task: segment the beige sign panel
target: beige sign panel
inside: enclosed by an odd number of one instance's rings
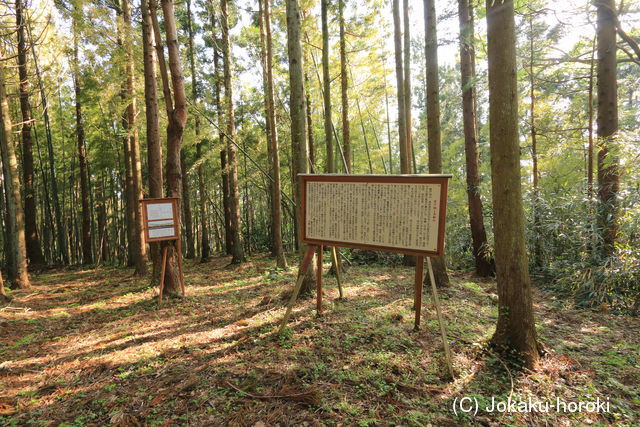
[[[145,240],[148,242],[166,240],[174,240],[178,238],[178,226],[177,199],[173,198],[166,198],[164,199],[145,199],[141,200],[142,205],[144,229]]]
[[[304,194],[304,241],[308,243],[374,249],[421,255],[439,255],[443,251],[447,187],[449,176],[445,175],[338,175],[302,175]]]

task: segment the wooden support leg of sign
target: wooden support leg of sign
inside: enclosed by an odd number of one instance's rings
[[[340,271],[337,254],[337,249],[336,247],[332,247],[332,258],[333,266],[336,276],[337,283],[339,292],[339,298],[340,300],[344,299],[343,291],[341,283],[340,272]]]
[[[185,295],[184,275],[183,272],[183,263],[182,244],[180,236],[177,240],[178,263],[180,278],[181,293],[183,298]]]
[[[432,291],[438,319],[441,334],[443,342],[445,357],[449,372],[452,380],[454,378],[454,374],[451,357],[450,351],[448,343],[444,320],[442,316],[440,304],[433,271],[431,259],[429,256],[427,259],[428,263],[428,267]]]
[[[317,295],[316,299],[317,305],[317,315],[322,315],[322,295],[323,289],[322,276],[323,270],[322,272],[323,254],[323,246],[321,245],[317,247],[317,260],[316,283],[316,291]]]
[[[161,267],[161,275],[159,285],[158,307],[159,306],[160,308],[162,304],[162,300],[164,284],[166,268],[167,258],[167,253],[168,247],[165,245],[163,248],[162,262]]]
[[[298,274],[297,282],[293,292],[287,306],[287,309],[283,318],[280,326],[278,330],[278,335],[282,332],[290,316],[293,306],[295,303],[306,274],[312,259],[316,246],[312,245],[309,245]]]
[[[420,329],[421,311],[422,304],[423,282],[424,257],[420,256],[417,256],[416,259],[415,275],[414,290],[414,301],[415,315],[414,330],[417,331]]]

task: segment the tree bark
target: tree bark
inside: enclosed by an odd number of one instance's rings
[[[306,120],[308,141],[310,170],[313,173],[315,173],[315,164],[316,160],[315,153],[315,142],[314,140],[313,129],[312,110],[310,96],[309,86],[310,84],[307,70],[304,71],[304,76],[305,92],[306,100],[305,104],[306,108]],[[307,63],[307,57],[305,54],[304,58],[304,62]]]
[[[305,120],[305,105],[306,101],[304,93],[303,70],[301,40],[301,18],[298,0],[286,0],[287,44],[289,67],[290,97],[291,133],[292,155],[292,176],[294,184],[294,192],[296,207],[296,221],[298,225],[297,230],[299,245],[299,250],[301,257],[307,250],[307,245],[302,244],[302,236],[301,185],[297,174],[308,173],[308,155]],[[315,256],[302,284],[301,294],[310,294],[315,287]]]
[[[424,0],[425,38],[426,80],[427,124],[428,142],[428,168],[430,174],[442,174],[441,136],[440,127],[439,82],[437,46],[437,32],[436,23],[435,0]],[[449,286],[449,278],[447,273],[444,255],[432,259],[432,264],[436,286],[441,287]]]
[[[134,267],[136,263],[138,245],[136,244],[135,225],[136,220],[135,215],[135,208],[136,202],[133,187],[133,180],[131,156],[129,116],[129,110],[128,105],[129,95],[127,89],[127,82],[125,78],[121,83],[121,88],[120,95],[122,104],[126,106],[121,116],[121,122],[123,133],[122,140],[124,163],[124,195],[127,244],[127,267]],[[125,57],[128,52],[124,46],[124,23],[122,6],[116,9],[116,32],[117,44],[119,48],[125,51]],[[125,63],[123,71],[126,77],[128,69]]]
[[[182,174],[180,157],[182,138],[187,117],[187,108],[183,74],[180,60],[176,26],[173,3],[171,0],[162,0],[162,5],[169,63],[170,77],[166,68],[157,19],[155,15],[155,3],[151,0],[150,5],[150,10],[157,42],[158,58],[161,71],[168,120],[167,129],[167,146],[166,169],[167,196],[181,198],[182,182]],[[166,241],[162,243],[162,247],[167,249],[167,265],[165,274],[164,291],[165,295],[179,296],[183,278],[178,263],[179,255],[176,246],[176,241]],[[173,97],[169,86],[169,76],[173,92]]]
[[[29,79],[27,69],[27,49],[25,37],[25,28],[26,24],[24,13],[26,6],[24,0],[16,0],[17,50],[19,81],[20,106],[22,118],[21,134],[22,138],[22,164],[24,195],[25,233],[26,237],[27,255],[31,265],[41,266],[46,263],[43,255],[38,236],[36,219],[37,209],[36,193],[34,189],[34,167],[31,131],[33,122],[29,97]]]
[[[181,149],[180,156],[180,162],[182,174],[182,178],[181,185],[183,218],[185,234],[186,247],[185,256],[187,259],[191,259],[195,258],[195,245],[193,229],[193,218],[191,206],[191,197],[189,181],[187,172],[188,170],[186,152]]]
[[[141,4],[142,22],[143,56],[145,91],[145,109],[147,150],[149,197],[154,198],[161,198],[163,194],[163,183],[162,150],[159,134],[158,103],[156,81],[156,70],[153,45],[153,27],[147,0],[142,0]],[[160,278],[161,260],[160,245],[156,243],[150,243],[150,250],[153,263],[153,275],[155,281]]]
[[[227,157],[226,149],[223,147],[220,152],[222,199],[224,239],[224,246],[226,255],[231,255],[232,241],[230,217],[229,204],[229,187],[228,180]],[[217,114],[218,125],[219,129],[224,129],[224,111],[222,107],[221,96],[221,80],[219,63],[220,55],[218,48],[220,40],[216,32],[216,20],[213,11],[210,11],[212,38],[215,42],[213,47],[214,57],[214,73],[215,103]],[[220,130],[219,137],[220,142],[224,142],[224,134]]]
[[[412,113],[411,70],[411,43],[410,30],[409,7],[409,0],[403,0],[403,17],[404,31],[403,35],[404,41],[403,52],[404,68],[403,66],[404,77],[403,81],[404,87],[404,104],[405,114],[406,136],[406,148],[407,152],[409,173],[412,171],[417,174],[412,138]],[[411,257],[413,261],[411,265],[415,265],[415,258]]]
[[[9,251],[7,252],[9,277],[13,286],[22,289],[30,289],[31,285],[27,267],[27,259],[24,214],[21,194],[17,159],[13,137],[9,106],[7,98],[5,83],[5,73],[6,61],[1,61],[0,66],[0,148],[2,160],[8,224],[8,231],[5,235],[5,239],[9,240]],[[4,52],[0,51],[1,56],[4,56]]]
[[[518,133],[518,115],[514,11],[512,0],[487,0],[490,139],[495,245],[499,311],[496,329],[491,342],[501,351],[515,351],[522,356],[527,367],[535,368],[539,359],[540,351],[536,332],[524,231],[524,216],[521,191],[520,152]]]
[[[329,62],[329,44],[328,21],[328,0],[321,0],[322,37],[322,61],[323,79],[322,77],[323,89],[324,121],[324,132],[326,143],[326,165],[325,169],[327,173],[331,173],[335,172],[335,166],[333,140],[332,115],[331,96]]]
[[[350,138],[349,109],[348,88],[347,62],[346,53],[345,23],[344,18],[344,6],[345,0],[339,0],[339,23],[340,51],[341,97],[342,134],[343,139],[344,155],[347,169],[344,173],[351,173],[352,165],[352,148]]]
[[[238,188],[238,161],[236,153],[236,147],[229,138],[235,139],[236,133],[236,128],[233,104],[233,93],[231,63],[231,45],[229,33],[229,18],[227,8],[227,4],[228,0],[221,0],[220,5],[220,12],[222,16],[222,63],[224,75],[224,99],[226,114],[227,135],[226,142],[228,178],[229,202],[229,216],[231,227],[231,264],[238,264],[246,261],[242,244],[242,222],[240,214],[240,192]]]
[[[82,214],[81,231],[82,264],[93,264],[93,251],[91,237],[91,216],[89,202],[89,187],[88,164],[86,149],[84,126],[82,107],[82,91],[80,81],[79,56],[79,38],[81,37],[79,28],[82,11],[81,7],[75,1],[72,13],[73,51],[73,74],[75,99],[77,150],[78,156]]]
[[[241,223],[240,198],[238,184],[238,172],[237,151],[235,146],[229,138],[235,139],[235,122],[232,89],[231,53],[227,4],[228,0],[221,0],[222,31],[223,47],[223,64],[225,95],[226,125],[227,135],[226,142],[229,196],[228,200],[230,216],[231,234],[231,248],[232,264],[242,263],[246,261],[244,253],[241,232]]]
[[[465,142],[466,176],[468,205],[473,251],[476,273],[479,277],[487,277],[491,275],[495,267],[488,242],[483,217],[483,208],[480,196],[480,184],[478,151],[477,147],[478,143],[477,118],[475,80],[476,76],[475,67],[474,28],[473,9],[468,0],[458,0],[460,32],[459,42],[463,114],[463,122]]]
[[[265,101],[268,144],[270,148],[271,156],[271,174],[273,181],[271,186],[272,224],[272,232],[274,253],[277,266],[281,268],[286,268],[287,264],[282,239],[282,208],[281,185],[280,166],[279,147],[275,114],[275,105],[273,71],[273,49],[271,25],[270,0],[260,0],[261,4],[264,2],[264,6],[262,23],[265,35],[265,69],[266,73],[265,92]]]
[[[594,115],[593,100],[595,68],[595,59],[596,43],[597,37],[594,37],[591,57],[589,78],[588,95],[588,104],[587,108],[588,112],[588,133],[587,174],[587,193],[589,201],[591,202],[593,197],[593,169],[594,161],[593,163],[594,151]]]
[[[598,197],[599,201],[598,218],[598,228],[601,232],[601,253],[604,258],[611,256],[614,250],[618,230],[617,225],[618,210],[617,205],[617,196],[619,185],[618,155],[615,151],[613,139],[618,129],[617,82],[616,41],[616,16],[614,0],[599,0],[595,2],[597,7],[597,79],[598,83],[597,94],[597,121],[598,151],[597,155],[598,173]]]
[[[532,172],[533,202],[532,208],[533,218],[533,263],[537,269],[542,268],[542,257],[540,213],[539,212],[540,201],[538,159],[537,140],[537,130],[535,118],[535,92],[534,55],[534,39],[533,14],[529,14],[529,48],[530,52],[529,65],[530,103],[530,126],[531,140]]]
[[[404,87],[403,60],[402,39],[399,6],[399,0],[393,0],[394,43],[395,51],[396,77],[398,112],[398,130],[401,174],[406,174],[410,173],[410,165],[407,140],[406,128],[406,108]]]
[[[125,114],[131,177],[131,186],[133,219],[132,242],[134,246],[134,256],[135,274],[140,277],[147,275],[147,256],[143,233],[143,222],[140,201],[143,197],[141,163],[138,129],[135,123],[137,114],[137,108],[134,90],[135,79],[131,15],[129,0],[122,0],[123,31],[124,35],[123,42],[126,58],[125,70],[126,76],[126,94],[128,103]]]

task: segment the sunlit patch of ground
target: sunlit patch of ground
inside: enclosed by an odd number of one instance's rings
[[[518,369],[486,348],[497,318],[495,283],[462,274],[452,274],[452,286],[440,294],[451,343],[456,380],[448,383],[438,325],[429,291],[426,287],[421,331],[413,332],[413,271],[408,267],[352,266],[344,276],[345,300],[339,300],[334,277],[325,274],[324,316],[315,315],[315,300],[305,298],[296,305],[288,327],[280,337],[274,334],[295,279],[295,270],[276,270],[271,259],[256,255],[250,264],[228,267],[229,258],[216,258],[207,264],[186,263],[186,299],[169,299],[157,310],[156,294],[146,279],[135,279],[128,270],[105,267],[96,270],[53,271],[34,278],[34,291],[13,293],[11,307],[0,307],[0,424],[85,425],[90,424],[145,425],[187,424],[201,425],[308,424],[377,425],[381,424],[432,425],[494,424],[571,425],[590,423],[640,424],[640,320],[633,318],[562,308],[548,294],[534,292],[539,333],[549,354],[536,372]],[[483,410],[493,399],[586,401],[609,398],[609,413],[489,413]],[[453,403],[468,396],[482,409],[476,415],[453,411]]]

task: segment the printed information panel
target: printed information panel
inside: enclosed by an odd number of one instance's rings
[[[302,175],[304,224],[303,239],[306,243],[390,251],[418,255],[435,256],[443,253],[447,188],[450,175]]]
[[[177,202],[177,198],[166,198],[162,199],[141,199],[142,207],[145,241],[149,242],[165,240],[174,240],[178,238],[178,225]]]

